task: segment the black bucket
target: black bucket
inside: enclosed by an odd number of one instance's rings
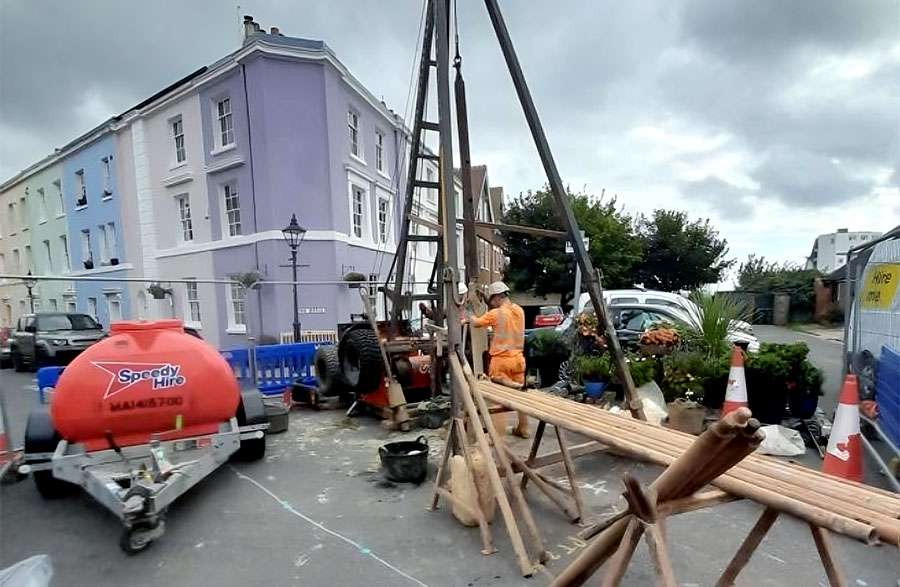
[[[427,474],[428,444],[424,436],[420,436],[417,440],[389,443],[379,447],[379,453],[383,468],[389,480],[397,482],[408,482],[419,483],[423,481]]]

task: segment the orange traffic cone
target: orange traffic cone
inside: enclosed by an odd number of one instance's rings
[[[736,344],[733,348],[731,364],[724,403],[721,410],[721,417],[741,407],[748,407],[747,389],[744,369],[743,356],[741,349]]]
[[[824,473],[838,476],[850,480],[858,482],[862,482],[862,450],[858,403],[858,381],[856,375],[848,374],[845,379],[840,396],[822,467]]]

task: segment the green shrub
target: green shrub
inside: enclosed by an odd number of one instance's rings
[[[685,341],[688,349],[700,351],[709,357],[717,357],[731,349],[731,343],[726,340],[728,334],[732,332],[737,322],[749,320],[752,316],[752,308],[747,302],[731,296],[723,295],[717,295],[701,290],[696,290],[690,297],[697,307],[689,311],[689,323],[686,328],[682,328],[680,333]]]
[[[788,344],[762,343],[758,354],[747,354],[745,365],[748,381],[748,388],[752,387],[754,391],[770,388],[808,395],[822,395],[823,373],[807,360],[808,346],[802,342]]]
[[[532,358],[564,360],[570,355],[571,349],[563,335],[553,330],[539,330],[533,332],[529,337],[529,353]]]
[[[572,360],[572,371],[576,380],[582,383],[589,381],[600,381],[609,382],[611,378],[610,375],[611,370],[610,355],[607,353],[601,355],[581,354],[575,356]]]
[[[662,372],[660,386],[668,402],[680,397],[684,397],[710,405],[718,401],[720,405],[724,395],[730,368],[730,354],[726,352],[712,357],[698,350],[674,352],[662,360]]]

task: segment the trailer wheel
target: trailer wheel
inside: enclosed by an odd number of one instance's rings
[[[29,414],[26,425],[24,444],[25,455],[39,453],[53,453],[61,439],[53,427],[49,412],[45,409],[34,411]],[[54,499],[66,497],[76,494],[80,488],[76,485],[56,478],[51,470],[40,470],[33,473],[36,486],[40,494],[47,499]],[[37,463],[47,463],[49,459],[32,462]]]
[[[137,522],[130,528],[124,528],[120,541],[120,546],[125,553],[129,555],[134,555],[144,550],[152,544],[153,538],[148,537],[150,533],[157,528],[159,523],[154,524],[149,522]]]
[[[380,352],[378,336],[373,330],[366,328],[360,328],[347,333],[341,343],[339,350],[343,377],[347,384],[358,396],[374,392],[381,386],[384,373],[384,368]]]
[[[244,426],[268,423],[262,394],[257,390],[248,390],[241,393],[241,398],[237,414],[238,426]],[[253,461],[261,459],[265,455],[266,443],[265,434],[260,438],[256,438],[241,440],[240,447],[234,455],[235,459],[243,461]]]
[[[343,389],[345,384],[341,371],[341,363],[336,345],[327,345],[319,348],[316,353],[315,360],[316,377],[319,390],[322,396],[329,397],[341,395]]]

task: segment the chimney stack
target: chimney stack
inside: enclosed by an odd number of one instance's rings
[[[272,26],[270,29],[270,34],[274,36],[278,36],[280,35],[280,31],[278,27]]]
[[[243,20],[244,34],[244,38],[247,39],[253,35],[258,29],[258,25],[253,22],[253,17],[250,15],[244,15]],[[256,25],[256,29],[254,29],[254,25]]]

